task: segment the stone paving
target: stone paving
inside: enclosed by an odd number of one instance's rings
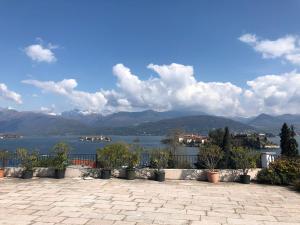
[[[286,187],[267,186],[254,184],[246,185],[235,183],[222,183],[215,185],[209,183],[196,181],[167,181],[163,183],[146,180],[138,180],[130,181],[118,179],[104,180],[97,179],[93,180],[69,179],[58,180],[52,179],[35,179],[31,180],[13,179],[0,180],[0,224],[23,225],[50,225],[54,224],[71,225],[133,225],[166,224],[175,225],[179,224],[198,225],[206,224],[219,225],[223,224],[262,225],[287,225],[300,224],[300,194],[292,191]]]

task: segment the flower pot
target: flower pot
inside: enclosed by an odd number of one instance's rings
[[[127,168],[126,171],[126,179],[129,180],[134,180],[136,176],[135,171],[135,169],[133,168]]]
[[[155,180],[161,182],[165,181],[165,171],[155,171]]]
[[[240,175],[240,183],[246,184],[250,184],[250,179],[251,179],[250,175]]]
[[[217,171],[208,171],[207,174],[207,178],[209,182],[214,183],[218,183],[219,181],[219,172]]]
[[[109,169],[102,169],[101,172],[101,179],[110,179],[111,177],[111,170]]]
[[[33,171],[23,171],[22,176],[23,179],[32,179],[33,175]]]
[[[55,178],[58,179],[63,179],[65,176],[65,169],[55,169]]]
[[[4,173],[4,169],[0,169],[0,178],[4,178],[5,174]]]

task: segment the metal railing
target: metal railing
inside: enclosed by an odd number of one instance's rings
[[[75,165],[86,166],[92,168],[96,168],[100,165],[97,159],[97,154],[69,154],[68,159],[69,165]],[[169,167],[176,168],[195,168],[195,164],[198,160],[198,155],[172,155],[169,161]],[[0,165],[1,167],[3,162],[5,167],[17,167],[20,165],[21,161],[16,154],[11,154],[10,156],[4,159],[0,159]],[[55,155],[41,154],[37,158],[37,165],[43,167],[47,167],[51,162]],[[140,156],[140,162],[138,167],[142,168],[145,167],[149,167],[151,158],[149,152],[143,152]]]

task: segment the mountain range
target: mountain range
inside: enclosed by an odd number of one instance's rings
[[[81,112],[80,110],[74,110],[61,113],[61,115],[49,115],[41,112],[21,111],[6,109],[0,109],[0,133],[16,133],[24,135],[49,135],[82,134],[133,135],[166,135],[170,130],[178,128],[188,132],[207,134],[210,129],[221,128],[228,126],[232,132],[265,132],[278,134],[283,123],[294,124],[296,131],[300,129],[300,115],[293,115],[287,114],[278,116],[274,116],[265,114],[261,114],[255,117],[246,118],[240,117],[229,118],[211,115],[206,114],[202,112],[194,112],[174,111],[160,112],[149,110],[138,112],[120,112],[104,116],[104,115],[93,113],[93,114]]]

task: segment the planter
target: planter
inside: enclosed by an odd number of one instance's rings
[[[111,177],[111,170],[109,169],[102,169],[101,172],[101,179],[110,179]]]
[[[240,175],[240,183],[246,184],[250,184],[250,179],[251,179],[250,175]]]
[[[4,175],[4,170],[2,169],[0,169],[0,178],[4,178],[5,174]]]
[[[136,176],[135,171],[135,169],[131,168],[127,168],[126,171],[126,179],[129,180],[134,180]]]
[[[33,175],[33,171],[23,171],[22,176],[23,179],[32,179]]]
[[[55,169],[55,178],[58,179],[63,179],[65,176],[65,169],[60,170],[62,169]]]
[[[208,171],[207,174],[207,178],[209,182],[214,183],[218,183],[219,181],[219,172],[217,171]]]
[[[165,181],[165,171],[155,171],[155,180],[161,182]]]

